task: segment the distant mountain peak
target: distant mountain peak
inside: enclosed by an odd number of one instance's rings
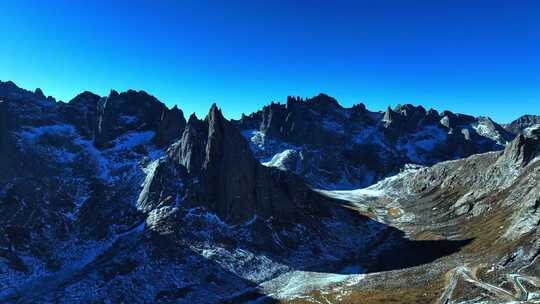
[[[540,115],[533,115],[527,114],[520,117],[508,124],[504,125],[504,128],[513,133],[513,134],[517,134],[521,133],[526,129],[536,125],[540,125]]]

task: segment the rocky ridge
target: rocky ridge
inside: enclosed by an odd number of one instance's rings
[[[324,94],[311,99],[290,98],[286,105],[273,104],[239,121],[227,121],[215,104],[203,120],[193,115],[186,121],[180,108],[169,108],[144,91],[112,92],[104,98],[86,91],[65,104],[46,97],[41,90],[25,91],[8,82],[0,85],[0,301],[10,303],[89,303],[93,302],[168,303],[317,302],[328,298],[336,302],[360,300],[370,303],[383,301],[420,302],[475,300],[503,300],[500,289],[493,299],[480,292],[473,292],[453,278],[447,286],[443,278],[451,272],[485,287],[508,283],[506,276],[514,275],[516,282],[527,279],[526,300],[537,298],[534,263],[538,246],[539,140],[535,127],[515,137],[492,120],[404,105],[383,112],[370,112],[362,104],[346,109]],[[312,185],[331,187],[377,183],[368,188],[350,191],[313,190]],[[409,291],[412,278],[422,287]],[[430,167],[420,167],[446,159],[453,159]],[[461,159],[452,160],[475,153],[495,150]],[[473,269],[482,269],[476,278]],[[334,180],[342,173],[345,180]]]
[[[536,126],[540,126],[540,116],[538,115],[524,115],[508,124],[504,125],[504,128],[510,132],[517,134],[524,132],[527,129],[532,128]]]
[[[244,116],[236,123],[243,133],[250,141],[254,153],[259,160],[267,165],[289,170],[303,176],[313,187],[329,189],[359,188],[371,185],[385,177],[399,172],[406,164],[431,165],[441,161],[462,158],[473,154],[502,149],[514,136],[489,118],[472,116],[445,111],[440,113],[435,110],[426,110],[421,106],[399,105],[393,109],[389,107],[385,112],[370,112],[362,103],[346,109],[340,106],[336,100],[324,94],[307,99],[290,96],[285,104],[273,103],[248,116]]]

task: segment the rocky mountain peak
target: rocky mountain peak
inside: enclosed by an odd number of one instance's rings
[[[172,145],[167,151],[170,158],[180,165],[184,166],[189,173],[194,174],[199,173],[202,167],[207,135],[207,130],[205,126],[205,122],[198,119],[195,114],[191,114],[182,134],[181,139]]]
[[[319,93],[317,96],[310,98],[306,100],[306,103],[316,106],[323,107],[337,108],[341,108],[341,106],[337,101],[336,99],[330,96],[323,93]]]
[[[385,112],[383,117],[383,121],[387,123],[391,123],[394,121],[395,121],[397,114],[390,106],[388,106]]]
[[[218,107],[216,103],[213,103],[210,108],[209,112],[206,119],[210,122],[215,123],[222,123],[225,119],[223,116],[222,112]]]
[[[522,167],[526,166],[529,162],[540,154],[540,131],[527,135],[523,134],[517,135],[515,139],[507,145],[503,152],[502,159],[509,162],[517,164]]]
[[[46,97],[41,89],[37,88],[33,91],[26,90],[19,87],[12,81],[8,81],[4,82],[0,81],[0,98],[4,98],[16,100],[28,100],[41,101],[45,100],[51,102],[55,102],[55,99],[51,97]]]
[[[490,118],[485,116],[480,116],[476,118],[478,122],[483,124],[491,129],[495,129],[500,127]]]
[[[255,192],[256,166],[258,165],[253,157],[246,141],[229,121],[225,120],[220,109],[213,104],[206,119],[207,125],[207,135],[204,158],[200,176],[205,189],[203,190],[206,201],[212,202],[210,208],[214,210],[224,218],[234,220],[244,220],[255,213],[256,203]]]
[[[155,97],[143,91],[130,90],[120,93],[112,90],[104,103],[100,105],[96,141],[96,145],[105,145],[122,134],[132,131],[155,131],[154,142],[161,147],[171,143],[181,136],[186,123],[183,113],[180,109],[169,109]]]
[[[287,105],[272,102],[259,111],[244,117],[235,123],[242,131],[251,144],[257,159],[267,162],[274,159],[276,164],[281,164],[286,155],[297,155],[296,162],[291,160],[289,169],[302,175],[319,187],[332,187],[346,183],[364,185],[369,185],[380,176],[398,169],[406,163],[429,165],[444,160],[460,158],[478,153],[502,149],[513,136],[492,121],[449,111],[439,112],[433,109],[426,111],[425,107],[406,104],[387,108],[385,112],[370,112],[363,104],[349,108],[335,107],[333,102],[310,102],[309,100],[330,99],[322,94],[305,100],[299,97],[287,97]],[[366,168],[373,171],[366,179],[365,174]],[[334,175],[326,172],[340,172]]]
[[[77,104],[82,103],[80,104],[95,103],[102,98],[98,95],[88,91],[85,91],[79,94],[67,103],[70,103]]]
[[[8,96],[8,94],[19,91],[23,90],[17,86],[14,82],[10,81],[4,82],[0,81],[0,95],[4,97]]]
[[[196,115],[196,113],[193,113],[189,116],[187,124],[192,124],[200,122],[200,121]]]
[[[522,132],[526,129],[532,127],[536,125],[540,125],[540,115],[524,115],[508,124],[504,125],[504,128],[510,132],[514,134],[518,134]]]
[[[99,112],[103,102],[105,99],[89,91],[86,91],[79,94],[62,107],[61,111],[63,116],[66,121],[75,126],[84,137],[89,139],[94,137],[98,133],[99,117]]]
[[[42,99],[46,99],[46,97],[43,92],[40,88],[36,88],[34,92],[34,94],[37,98]]]
[[[114,98],[119,96],[119,95],[118,91],[114,90],[115,89],[111,89],[107,98],[109,99],[110,98]]]
[[[224,118],[222,113],[215,103],[211,107],[209,112],[205,120],[207,124],[208,132],[206,151],[205,168],[214,168],[217,166],[221,166],[220,162],[224,161],[243,162],[255,162],[252,156],[247,143],[236,128],[228,121]],[[241,167],[237,169],[243,169]]]
[[[362,113],[367,111],[366,105],[365,104],[361,102],[361,103],[353,105],[352,108],[354,111]]]
[[[439,122],[440,120],[439,112],[434,109],[431,109],[426,112],[424,119],[425,122],[428,123],[434,124]]]
[[[368,297],[382,302],[403,299],[403,282],[418,280],[418,288],[408,289],[404,302],[459,302],[458,297],[496,302],[514,300],[533,302],[538,298],[532,282],[537,279],[539,209],[540,127],[528,127],[500,152],[477,154],[502,148],[497,137],[500,127],[490,119],[430,110],[406,104],[383,112],[369,112],[363,104],[349,108],[337,107],[329,96],[320,95],[310,99],[291,98],[287,104],[273,103],[237,122],[227,120],[218,106],[214,103],[203,120],[192,114],[186,123],[181,108],[169,108],[144,91],[111,92],[106,98],[85,91],[67,103],[43,103],[43,93],[22,90],[11,84],[0,83],[0,273],[0,302],[117,302],[123,299],[138,303],[212,303],[300,299],[306,295],[317,297],[324,291],[325,301],[338,302]],[[317,284],[304,284],[306,279],[315,278]],[[9,87],[8,97],[2,96],[4,87]],[[446,118],[447,127],[437,123]],[[392,124],[386,128],[383,119]]]
[[[435,116],[439,116],[439,114],[437,110],[432,108],[428,110],[426,115]]]
[[[304,102],[304,99],[298,96],[287,96],[286,106],[289,107],[293,106],[296,104],[300,104]],[[275,103],[272,101],[270,105],[270,107],[271,107],[277,104],[278,106],[279,104],[280,103]]]
[[[402,115],[410,117],[416,115],[425,115],[426,111],[424,107],[420,106],[415,106],[411,104],[409,104],[399,105],[401,104],[397,105],[394,111],[398,113],[401,113]]]
[[[190,182],[186,185],[185,204],[194,207],[204,207],[214,212],[223,220],[236,223],[249,220],[256,215],[263,218],[279,215],[283,218],[289,218],[297,214],[294,209],[300,210],[304,202],[299,201],[296,195],[311,196],[315,202],[318,196],[302,183],[300,178],[294,176],[290,173],[262,166],[253,156],[247,141],[233,123],[224,118],[220,109],[214,103],[204,121],[198,120],[193,114],[189,119],[181,139],[170,147],[167,152],[169,158],[179,165],[186,168]]]

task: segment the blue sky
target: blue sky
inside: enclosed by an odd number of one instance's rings
[[[45,93],[67,101],[85,89],[106,96],[110,89],[123,90],[131,88],[148,91],[170,106],[177,104],[189,115],[192,111],[204,117],[212,102],[217,102],[230,119],[254,111],[273,100],[284,101],[287,95],[310,96],[323,92],[336,97],[344,107],[363,101],[372,111],[402,103],[422,104],[426,107],[489,116],[501,122],[507,122],[525,113],[540,114],[540,1],[280,1],[89,1],[8,1],[0,1],[0,81],[12,80],[29,90],[40,86]]]

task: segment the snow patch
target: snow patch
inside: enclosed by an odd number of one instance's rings
[[[296,158],[298,156],[298,152],[294,150],[290,149],[286,149],[286,150],[275,155],[274,155],[270,161],[261,163],[265,166],[278,168],[282,170],[289,170],[291,165],[296,165]],[[296,167],[291,169],[295,171]]]
[[[345,274],[336,274],[301,271],[293,271],[284,274],[274,279],[260,285],[260,288],[271,297],[284,300],[304,297],[308,293],[313,290],[317,290],[322,293],[330,290],[338,285],[348,285],[352,281],[357,282],[366,276],[362,274],[349,275]]]
[[[155,137],[155,131],[144,131],[142,132],[130,132],[123,135],[113,141],[114,147],[111,149],[115,151],[122,150],[131,149],[139,145],[149,144],[151,140]]]

